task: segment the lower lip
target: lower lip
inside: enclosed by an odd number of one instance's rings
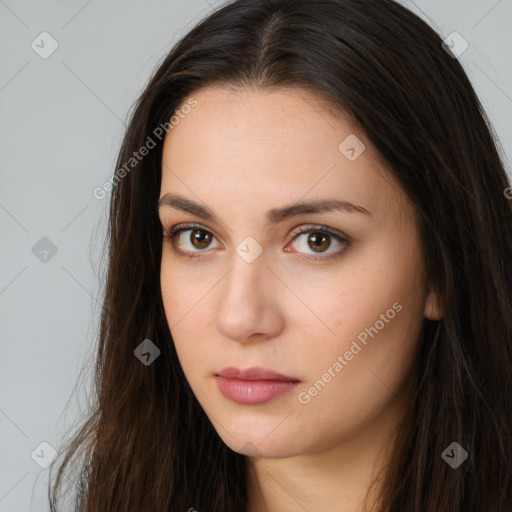
[[[298,382],[293,382],[274,380],[243,380],[216,376],[217,384],[222,394],[227,398],[236,403],[248,405],[256,405],[265,403],[279,396],[289,392],[299,384]]]

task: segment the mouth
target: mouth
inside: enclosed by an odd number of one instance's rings
[[[258,367],[254,367],[243,370],[233,367],[228,367],[223,369],[215,374],[217,384],[222,394],[228,399],[238,404],[251,405],[257,405],[265,403],[291,391],[300,383],[299,379],[287,376],[269,369]]]

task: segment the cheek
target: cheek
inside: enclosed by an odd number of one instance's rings
[[[323,446],[348,438],[371,424],[378,416],[386,417],[402,388],[410,382],[409,376],[416,357],[422,321],[421,312],[404,296],[396,302],[394,294],[390,300],[387,296],[357,303],[338,297],[340,306],[324,312],[332,319],[340,318],[334,329],[335,334],[318,337],[312,342],[300,344],[293,353],[299,355],[305,381],[294,398],[296,415],[300,428],[297,434],[307,439],[315,439]],[[310,327],[310,337],[315,336]],[[319,424],[323,432],[319,435]]]
[[[162,296],[162,300],[168,325],[171,331],[178,320],[184,313],[183,308],[187,298],[182,296],[188,292],[184,285],[185,283],[179,278],[179,274],[173,271],[169,263],[166,258],[162,258],[160,277],[160,281]],[[177,297],[182,297],[182,300],[177,301]]]
[[[314,304],[321,322],[302,310],[290,313],[296,340],[296,354],[301,354],[298,364],[311,383],[317,379],[330,380],[328,375],[322,379],[322,375],[329,371],[344,376],[330,379],[337,382],[342,395],[346,395],[349,388],[352,399],[363,398],[366,393],[375,394],[374,385],[379,377],[392,387],[397,387],[405,377],[413,361],[423,320],[423,302],[421,293],[411,294],[411,283],[397,282],[376,283],[370,279],[351,282],[348,278],[342,291],[331,290],[316,298],[311,294],[303,302]]]
[[[315,410],[313,416],[328,423],[337,421],[341,414],[345,420],[339,425],[345,432],[359,428],[382,410],[407,381],[416,356],[423,318],[425,294],[420,268],[411,254],[392,257],[391,249],[387,255],[375,256],[371,263],[351,265],[349,272],[332,280],[337,285],[328,287],[315,303],[325,322],[334,331],[323,335],[314,344],[306,343],[301,351],[304,355],[304,368],[309,367],[307,384],[304,388],[303,403],[310,400],[306,407]],[[299,327],[303,333],[307,327],[305,323]],[[315,298],[310,294],[309,301]]]
[[[207,293],[218,279],[209,283],[193,272],[187,271],[185,266],[181,267],[173,261],[163,258],[160,277],[163,304],[166,318],[181,366],[189,382],[194,382],[197,373],[208,367],[208,357],[204,342],[213,336],[214,331],[212,303],[208,299]]]
[[[190,286],[181,273],[175,271],[166,261],[162,261],[162,267],[160,279],[161,281],[162,299],[166,318],[174,343],[178,356],[184,370],[187,366],[187,347],[192,348],[194,338],[188,330],[188,317],[191,311],[191,305],[195,303],[194,298],[197,292]]]
[[[162,259],[160,277],[160,281],[162,293],[162,299],[169,327],[173,330],[182,324],[190,314],[193,314],[196,309],[202,307],[205,302],[205,293],[214,283],[208,283],[213,278],[192,263],[182,263],[174,257],[164,248]]]
[[[292,297],[289,305],[282,305],[292,323],[292,328],[298,333],[309,333],[309,336],[301,336],[314,352],[321,350],[343,352],[349,348],[352,340],[358,338],[364,343],[365,338],[372,339],[367,331],[377,323],[378,337],[383,338],[382,333],[387,333],[391,339],[408,337],[411,328],[415,331],[422,321],[425,296],[425,292],[421,277],[421,270],[412,254],[398,254],[389,247],[379,250],[367,250],[366,255],[356,254],[346,259],[337,268],[322,272],[302,273],[300,279],[295,279],[290,284],[300,301]],[[317,343],[310,342],[316,338]]]

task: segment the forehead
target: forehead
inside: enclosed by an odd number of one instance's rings
[[[246,88],[237,90],[221,87],[207,87],[191,95],[198,104],[180,118],[166,136],[162,158],[162,195],[170,190],[190,196],[191,190],[200,198],[210,198],[208,205],[217,197],[219,206],[227,201],[246,200],[267,206],[297,201],[302,198],[319,198],[336,196],[362,205],[371,211],[387,208],[391,201],[399,210],[404,206],[400,201],[401,193],[364,133],[340,110],[334,108],[313,93],[302,89],[259,90]],[[353,152],[346,156],[347,145],[355,147],[357,159],[353,159]]]

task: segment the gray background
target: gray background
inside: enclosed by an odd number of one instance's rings
[[[1,164],[0,221],[2,240],[0,283],[1,340],[0,371],[0,512],[46,511],[47,471],[37,464],[51,456],[43,441],[58,448],[66,431],[86,407],[90,373],[79,373],[94,352],[99,307],[97,298],[103,269],[100,261],[108,199],[96,200],[91,193],[112,175],[127,113],[157,62],[166,54],[174,42],[219,2],[202,0],[177,1],[93,0],[40,1],[0,0],[0,113],[0,158]],[[470,45],[460,58],[492,121],[509,159],[512,154],[512,30],[512,0],[475,0],[462,2],[453,0],[404,0],[404,4],[420,15],[444,37],[456,30]],[[34,40],[40,51],[51,49],[50,40],[38,37],[45,30],[59,43],[56,51],[44,60],[31,46]],[[40,252],[48,248],[45,236],[57,248],[56,254]]]

